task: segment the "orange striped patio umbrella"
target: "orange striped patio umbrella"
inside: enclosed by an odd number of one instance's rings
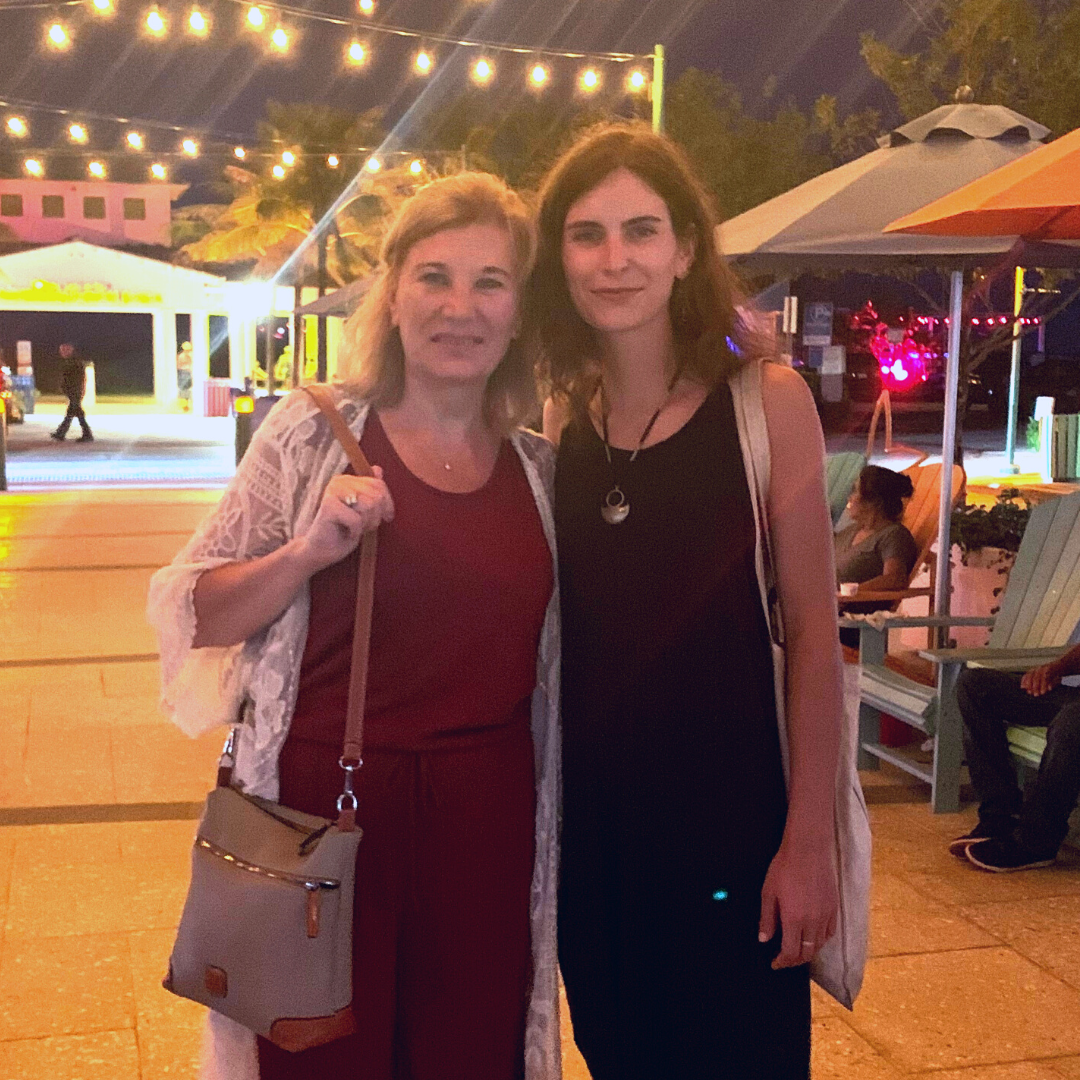
[[[945,236],[1016,236],[1043,241],[1080,240],[1080,128],[1006,164],[912,213],[895,220],[885,228],[884,232]]]

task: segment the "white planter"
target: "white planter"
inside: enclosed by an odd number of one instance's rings
[[[1016,554],[996,548],[982,548],[969,553],[966,566],[962,561],[959,547],[952,547],[952,585],[951,614],[958,616],[989,616],[997,612]],[[957,627],[950,631],[959,648],[974,648],[986,646],[989,638],[990,629],[977,627]]]

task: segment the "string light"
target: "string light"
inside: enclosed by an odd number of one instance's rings
[[[628,86],[631,92],[640,92],[645,89],[647,82],[645,73],[639,69],[635,69],[630,74],[628,78]]]
[[[85,125],[78,123],[72,123],[68,129],[68,137],[73,143],[83,144],[87,143],[89,138],[89,134]]]
[[[600,75],[596,69],[591,67],[582,72],[579,82],[582,90],[587,93],[595,92],[600,87]]]
[[[34,158],[29,158],[24,161],[24,168],[27,173],[36,177],[42,177],[44,170],[41,160]]]
[[[8,134],[13,137],[20,138],[26,137],[29,131],[27,123],[22,117],[16,116],[9,116],[6,121],[6,129]]]
[[[274,49],[280,53],[286,53],[290,45],[290,36],[286,30],[279,26],[273,32],[271,36],[271,43]]]
[[[190,13],[188,19],[188,26],[191,33],[199,37],[206,37],[209,32],[209,22],[205,14],[199,8],[193,8]]]
[[[52,23],[47,30],[47,41],[52,48],[59,50],[67,49],[71,43],[69,34],[63,23],[58,21]]]
[[[360,11],[366,15],[370,15],[374,13],[375,5],[374,0],[359,0],[358,5]]]
[[[366,167],[369,172],[376,173],[381,169],[382,165],[381,161],[376,157],[370,157],[366,163]]]
[[[296,156],[294,152],[289,150],[287,150],[282,153],[282,163],[287,166],[290,167],[294,166],[296,162]]]
[[[167,178],[167,171],[165,166],[161,163],[155,163],[151,165],[150,170],[151,175],[154,179],[163,180]]]
[[[131,150],[140,151],[144,149],[145,141],[143,135],[136,131],[131,131],[127,133],[126,141]]]
[[[112,15],[115,10],[112,0],[93,0],[92,6],[96,14],[105,16]]]
[[[165,19],[160,10],[156,8],[150,9],[145,18],[145,26],[147,31],[151,36],[159,38],[163,37],[167,30],[167,25]]]
[[[535,64],[532,68],[529,74],[529,79],[532,85],[537,88],[543,87],[548,81],[550,77],[548,69],[542,64]]]
[[[274,178],[280,180],[285,177],[285,170],[283,166],[279,164],[272,167],[272,174]]]
[[[247,12],[246,20],[249,27],[258,30],[262,30],[265,25],[265,14],[261,8],[257,6],[251,6]]]
[[[181,148],[184,154],[190,157],[194,157],[198,156],[199,150],[199,144],[194,138],[185,138],[181,144]]]
[[[354,66],[361,66],[365,64],[368,58],[368,50],[362,42],[354,40],[349,44],[347,51],[347,59],[350,64]]]
[[[327,166],[332,169],[338,168],[340,164],[340,160],[338,156],[334,154],[330,154],[327,158]]]
[[[482,58],[475,63],[472,69],[472,77],[475,82],[482,85],[490,82],[494,75],[494,68],[491,62],[487,58]]]
[[[88,166],[88,172],[94,177],[98,179],[103,179],[106,174],[104,163],[98,160],[92,160]]]
[[[432,69],[434,61],[430,53],[425,50],[422,50],[415,55],[414,64],[416,70],[423,75],[427,75]]]
[[[233,150],[233,155],[239,160],[245,160],[247,153],[243,146],[236,146]]]
[[[423,162],[418,159],[414,159],[409,166],[409,171],[414,175],[418,175],[422,173],[423,169]]]

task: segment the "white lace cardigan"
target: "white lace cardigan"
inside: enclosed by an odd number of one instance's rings
[[[194,736],[235,721],[241,702],[250,701],[240,733],[236,778],[246,791],[271,799],[278,798],[278,760],[294,710],[309,613],[309,590],[304,586],[286,610],[265,630],[234,647],[192,648],[196,622],[192,595],[199,575],[221,564],[263,556],[310,529],[327,482],[346,468],[346,456],[308,394],[296,391],[277,404],[260,427],[219,504],[169,566],[158,571],[151,580],[147,612],[160,640],[163,709],[185,733]],[[526,1080],[559,1080],[561,1069],[557,987],[556,934],[557,831],[560,784],[558,585],[543,623],[532,712],[537,784],[536,839],[530,906],[534,974],[526,1031]],[[226,1018],[210,1012],[202,1073],[204,1080],[256,1080],[258,1072],[254,1035]],[[526,430],[511,436],[524,467],[554,560],[553,480],[555,451],[545,439]],[[360,438],[369,407],[336,387],[339,407],[354,436]]]

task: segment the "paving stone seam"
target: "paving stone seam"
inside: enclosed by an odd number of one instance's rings
[[[170,802],[81,804],[0,808],[0,828],[42,825],[70,825],[137,821],[160,822],[198,819],[203,811],[204,802],[177,801]]]
[[[88,666],[106,664],[139,663],[156,662],[161,658],[158,653],[143,653],[139,654],[108,654],[92,656],[52,657],[35,657],[11,660],[0,660],[0,669],[15,669],[56,666]]]

